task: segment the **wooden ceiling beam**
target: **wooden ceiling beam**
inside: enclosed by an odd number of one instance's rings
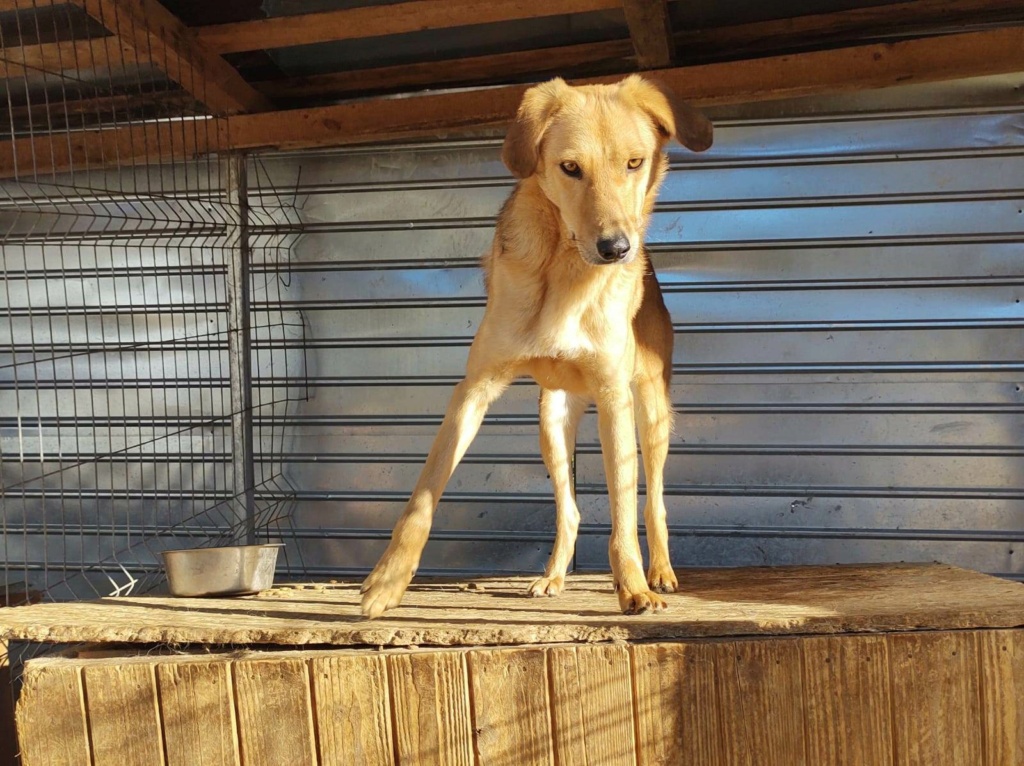
[[[538,2],[523,0],[411,0],[405,2],[299,15],[286,16],[193,28],[201,41],[220,54],[295,46],[507,21],[619,9],[622,0],[545,0]]]
[[[667,5],[667,0],[623,0],[622,4],[627,24],[635,50],[638,64],[642,70],[668,67],[674,59],[674,45]]]
[[[146,114],[179,115],[198,112],[200,107],[191,95],[182,90],[142,93],[127,93],[75,99],[64,101],[52,101],[15,106],[9,109],[9,122],[17,129],[24,129],[31,125],[37,134],[51,125],[53,129],[74,129],[111,122],[115,117],[123,121],[133,115]]]
[[[864,38],[897,39],[910,36],[959,31],[961,26],[1024,22],[1024,4],[1019,0],[911,0],[907,2],[858,8],[842,11],[682,32],[675,34],[675,46],[682,60],[741,58],[784,50],[798,50],[802,47],[834,44],[853,45]]]
[[[660,70],[655,77],[682,98],[697,106],[756,102],[1024,71],[1024,28],[1002,29],[733,62]],[[505,125],[514,114],[526,85],[519,85],[400,98],[382,98],[309,109],[299,109],[256,115],[238,115],[227,119],[220,147],[239,150],[344,146],[432,136],[464,134],[476,128]],[[161,155],[147,155],[137,148],[144,145],[141,133],[152,126],[73,134],[73,144],[66,137],[25,139],[0,145],[0,177],[59,172],[88,160],[93,164],[114,159],[109,147],[135,147],[134,161],[159,160]],[[578,82],[611,82],[619,76],[586,79]]]
[[[915,36],[944,25],[983,24],[1024,21],[1024,4],[1018,0],[917,0],[892,5],[678,33],[674,36],[679,62],[692,63],[743,58],[753,55],[775,55],[789,51],[826,46],[839,41],[883,36],[896,39]],[[568,72],[582,66],[607,63],[609,71],[632,72],[637,62],[635,34],[632,41],[620,40],[410,64],[359,69],[267,81],[254,85],[271,98],[290,99],[313,98],[340,98],[448,86],[468,86],[510,81],[528,75]],[[640,68],[664,68],[650,60]]]
[[[126,46],[135,51],[138,62],[152,63],[214,113],[219,115],[272,109],[272,104],[249,84],[226,62],[197,39],[193,32],[155,0],[71,0],[111,32]]]
[[[137,57],[134,49],[113,36],[53,43],[31,44],[0,49],[0,78],[21,77],[35,72],[56,74],[77,70],[102,69],[120,70],[137,64]]]
[[[908,84],[1024,71],[1024,28],[1003,29],[748,60],[660,70],[654,76],[682,98],[698,106],[765,101]],[[526,85],[502,87],[392,99],[385,98],[261,115],[241,115],[230,119],[231,146],[241,149],[334,146],[449,134],[469,129],[506,124],[514,114]],[[621,75],[575,80],[576,84],[616,81]]]
[[[529,75],[534,79],[549,73],[553,75],[587,64],[618,63],[624,66],[632,58],[633,46],[629,40],[592,43],[394,66],[364,69],[255,83],[256,87],[273,99],[353,96],[362,93],[377,93],[429,87],[475,84],[485,81]]]
[[[0,12],[4,12],[20,10],[31,10],[49,7],[53,5],[65,4],[68,0],[0,0]]]

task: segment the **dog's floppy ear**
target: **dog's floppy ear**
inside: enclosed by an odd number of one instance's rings
[[[713,143],[713,127],[710,121],[701,113],[676,97],[668,90],[653,82],[644,79],[638,75],[632,75],[621,82],[620,87],[631,96],[642,109],[650,114],[660,132],[667,138],[674,138],[685,147],[695,152],[706,151]]]
[[[516,178],[524,179],[533,174],[539,159],[540,144],[544,134],[569,88],[563,79],[557,78],[533,87],[525,92],[514,121],[510,127],[503,144],[502,155],[503,162]]]

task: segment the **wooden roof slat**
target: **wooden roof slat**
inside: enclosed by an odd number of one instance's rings
[[[33,72],[59,73],[73,70],[108,69],[118,70],[138,64],[138,60],[134,49],[122,43],[114,36],[51,43],[31,44],[0,49],[0,78],[24,76]]]
[[[135,52],[139,61],[152,63],[217,115],[271,109],[270,102],[250,85],[227,63],[198,40],[193,32],[155,0],[72,0]]]
[[[988,24],[1024,21],[1024,4],[1019,0],[912,0],[905,2],[705,29],[677,32],[674,37],[676,49],[686,58],[730,57],[776,52],[783,49],[798,50],[801,46],[843,43],[848,46],[865,37],[892,38],[929,33],[963,31],[952,28],[940,29],[968,24]]]
[[[756,59],[659,70],[654,76],[682,98],[698,106],[764,101],[915,83],[1024,71],[1024,28],[1003,29]],[[358,102],[268,114],[238,116],[231,119],[231,141],[234,148],[334,146],[410,138],[504,124],[511,119],[527,86],[516,85],[398,99],[370,99]],[[591,82],[615,82],[621,75],[576,80],[576,84]]]
[[[696,106],[764,101],[1024,71],[1024,28],[1002,29],[749,60],[660,70],[656,78]],[[479,127],[503,125],[511,119],[527,86],[519,85],[401,98],[378,98],[331,106],[228,117],[225,149],[289,148],[340,146],[460,133]],[[72,144],[65,148],[66,137],[25,139],[0,145],[0,177],[58,172],[88,160],[94,165],[115,160],[107,146],[132,147],[135,161],[158,160],[159,154],[141,152],[142,138],[133,138],[151,126],[76,133]],[[577,83],[615,81],[618,76],[585,79]],[[195,146],[194,151],[209,151],[211,147]]]
[[[634,51],[630,40],[615,41],[519,51],[481,56],[348,71],[256,83],[256,87],[272,98],[293,98],[334,96],[476,82],[524,75],[562,72],[586,64],[627,61]]]
[[[369,6],[334,11],[278,17],[194,28],[200,39],[216,52],[221,54],[390,35],[436,29],[617,9],[621,8],[621,0],[545,0],[541,2],[526,0],[412,0],[393,4]]]
[[[638,64],[641,69],[650,69],[668,67],[674,59],[674,46],[670,21],[668,13],[667,0],[623,0],[623,10],[636,53]]]
[[[31,10],[40,8],[44,8],[65,3],[67,0],[0,0],[0,12],[4,12],[20,10]]]

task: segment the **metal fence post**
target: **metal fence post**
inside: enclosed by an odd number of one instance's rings
[[[227,282],[228,304],[228,354],[230,374],[233,482],[234,506],[239,509],[240,521],[237,540],[249,544],[256,544],[256,521],[254,491],[255,483],[253,441],[250,300],[250,277],[249,210],[247,193],[246,156],[241,153],[232,153],[226,158],[229,202],[236,216],[238,237],[230,251],[230,259]]]

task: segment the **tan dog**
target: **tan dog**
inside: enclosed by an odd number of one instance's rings
[[[711,146],[712,128],[706,118],[635,74],[614,85],[571,87],[559,78],[527,90],[504,144],[502,160],[520,181],[500,213],[492,248],[483,260],[488,299],[484,316],[470,349],[465,379],[456,388],[417,484],[383,556],[363,584],[362,612],[372,618],[398,605],[420,561],[438,502],[447,482],[475,436],[489,406],[517,376],[531,375],[540,386],[541,451],[554,485],[557,515],[555,544],[545,572],[528,590],[532,596],[560,593],[575,543],[580,516],[573,497],[569,464],[579,421],[588,403],[595,401],[611,508],[610,562],[621,609],[628,614],[664,609],[667,603],[656,592],[674,591],[678,583],[671,567],[662,490],[672,417],[669,393],[674,328],[643,246],[645,231],[668,162],[662,150],[671,137],[697,152]],[[633,390],[647,482],[646,526],[651,563],[645,579],[637,527],[637,467]]]

